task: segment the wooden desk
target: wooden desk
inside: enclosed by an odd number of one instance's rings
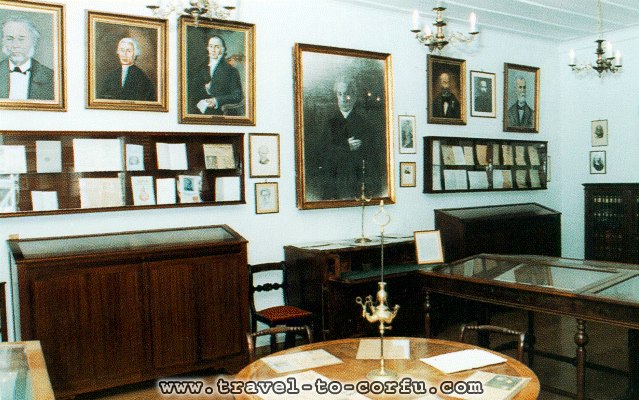
[[[32,399],[43,400],[53,400],[55,399],[43,354],[39,341],[26,341],[22,342],[17,342],[1,343],[0,347],[6,346],[19,345],[24,345],[27,358],[27,363],[29,370],[31,387],[30,391]]]
[[[478,348],[473,345],[443,340],[419,338],[410,338],[392,337],[388,339],[410,339],[410,359],[404,360],[385,360],[386,368],[398,372],[401,378],[408,376],[415,380],[426,381],[429,388],[432,384],[439,389],[440,383],[444,381],[460,381],[471,375],[475,370],[461,372],[453,374],[444,374],[422,362],[420,358],[467,349]],[[321,367],[312,369],[318,373],[332,380],[353,383],[366,380],[366,375],[369,371],[379,368],[380,360],[357,360],[356,356],[359,344],[359,339],[341,339],[332,341],[319,342],[293,348],[277,353],[279,355],[311,350],[322,349],[341,359],[344,363]],[[506,363],[481,368],[481,371],[532,378],[513,400],[524,400],[537,399],[540,389],[540,383],[533,371],[517,360],[499,353],[494,353],[507,359]],[[235,380],[265,380],[297,372],[279,374],[274,371],[261,360],[257,360],[244,368],[236,375]],[[250,395],[238,395],[236,399],[259,399],[259,397]],[[405,399],[418,398],[423,395],[406,395]],[[390,398],[387,396],[377,396],[366,394],[369,398]],[[443,399],[451,398],[438,393]]]

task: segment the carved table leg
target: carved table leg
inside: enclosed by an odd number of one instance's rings
[[[424,292],[424,332],[426,338],[431,338],[431,318],[430,311],[431,313],[430,293],[427,289]]]
[[[585,345],[589,342],[589,338],[585,330],[585,321],[577,318],[577,332],[574,337],[574,341],[577,346],[576,353],[576,400],[584,400],[586,395],[586,385],[585,372],[586,352]]]

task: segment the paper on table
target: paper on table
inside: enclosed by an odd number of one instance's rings
[[[530,380],[530,378],[497,374],[481,371],[477,371],[463,381],[465,382],[481,382],[482,393],[473,393],[459,394],[455,396],[463,399],[472,400],[508,400],[513,398]]]
[[[61,145],[61,141],[36,141],[36,169],[37,173],[60,173],[62,170]]]
[[[156,180],[156,184],[157,202],[158,205],[163,204],[176,204],[176,180],[173,178],[161,178]]]
[[[18,174],[27,172],[26,155],[25,146],[19,145],[0,145],[0,174]]]
[[[75,172],[113,171],[122,171],[122,147],[120,139],[73,139],[74,166]]]
[[[32,211],[37,211],[58,210],[58,199],[56,191],[31,191],[32,207]]]
[[[156,147],[158,169],[163,170],[188,170],[188,165],[186,147],[186,143],[161,143],[157,142]]]
[[[410,359],[410,344],[408,339],[384,339],[384,359]],[[356,358],[359,359],[380,359],[381,347],[380,339],[360,339],[358,350]]]
[[[271,368],[278,373],[283,373],[298,370],[315,368],[317,367],[342,363],[343,361],[322,349],[318,349],[316,350],[306,351],[282,355],[270,356],[260,359],[267,364]]]
[[[432,366],[445,373],[452,373],[481,367],[505,362],[508,361],[504,358],[487,351],[479,349],[468,349],[421,359],[420,360],[427,364]]]
[[[319,379],[327,384],[333,380],[312,370],[302,372],[283,376],[259,382],[282,382],[285,384],[279,386],[285,388],[291,387],[290,382],[295,382],[295,388],[300,391],[294,395],[288,395],[280,393],[275,393],[272,389],[267,392],[268,388],[273,386],[261,384],[257,387],[265,389],[258,394],[261,399],[268,400],[280,400],[284,398],[293,398],[297,400],[315,400],[319,399],[342,400],[363,400],[370,399],[354,390],[343,390],[336,394],[319,394],[316,389],[316,383]]]

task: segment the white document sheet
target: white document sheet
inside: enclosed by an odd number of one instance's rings
[[[58,196],[56,191],[31,191],[32,207],[33,211],[39,211],[58,210]]]
[[[62,172],[62,158],[61,153],[62,149],[60,141],[36,141],[36,169],[37,173],[58,173]]]
[[[506,362],[506,359],[484,350],[478,349],[468,349],[420,359],[423,362],[447,374],[487,366]]]
[[[408,339],[384,339],[384,359],[410,359],[410,343]],[[360,339],[358,350],[356,358],[359,359],[381,359],[381,346],[380,339]]]
[[[319,349],[315,350],[307,351],[282,355],[268,356],[260,359],[272,369],[278,373],[284,373],[299,370],[315,368],[328,365],[343,363],[343,361],[323,349]]]
[[[201,176],[197,175],[179,175],[178,180],[178,192],[180,200],[180,203],[197,203],[201,202],[201,195],[200,197],[202,183]]]
[[[206,169],[231,169],[235,168],[235,164],[234,153],[232,144],[203,144],[203,147]]]
[[[129,171],[144,171],[144,147],[141,145],[130,144],[126,144],[125,148],[126,154],[126,169]]]
[[[540,161],[538,152],[536,147],[534,146],[528,146],[528,153],[531,165],[536,166],[540,165]]]
[[[312,370],[282,376],[275,378],[261,381],[256,387],[264,389],[259,391],[258,396],[264,400],[280,400],[284,399],[307,400],[318,400],[322,399],[333,400],[365,400],[370,398],[358,393],[356,390],[343,390],[336,394],[324,393],[319,394],[315,387],[318,380],[328,383],[332,380]],[[295,388],[300,392],[294,394],[278,393],[274,393],[274,387],[265,382],[271,383],[282,382],[278,384],[279,388],[291,388],[294,382]]]
[[[0,174],[17,174],[26,173],[27,171],[26,155],[25,146],[21,145],[0,145]]]
[[[186,143],[156,143],[156,148],[158,169],[163,170],[188,170],[188,165],[186,147]]]
[[[79,178],[80,197],[81,203],[81,208],[119,207],[124,205],[121,180],[118,178]]]
[[[154,181],[152,176],[132,176],[131,179],[132,188],[133,200],[135,206],[144,205],[155,205]]]
[[[176,204],[176,180],[173,178],[162,178],[156,180],[156,184],[157,202],[158,205],[163,204]]]
[[[17,212],[17,200],[19,189],[19,174],[10,175],[4,175],[0,176],[0,213]]]
[[[531,186],[533,188],[539,188],[541,187],[541,183],[539,173],[539,172],[540,171],[531,169],[529,172],[530,176]]]
[[[486,171],[468,171],[468,177],[470,189],[488,189],[488,179]]]
[[[215,201],[238,201],[241,199],[240,186],[240,177],[234,176],[229,177],[216,177],[215,182]]]
[[[123,171],[123,163],[122,144],[120,139],[73,139],[74,166],[75,172]]]
[[[464,154],[464,150],[462,146],[452,146],[455,163],[455,165],[465,165],[466,161],[465,155]]]

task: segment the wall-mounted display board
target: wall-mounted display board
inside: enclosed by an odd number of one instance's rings
[[[108,211],[160,207],[202,206],[245,203],[244,188],[243,133],[113,132],[65,132],[11,131],[0,133],[0,217],[78,212]]]
[[[424,137],[424,193],[466,192],[475,191],[528,190],[546,189],[547,153],[547,142],[543,141],[504,140],[496,139],[449,137]]]

